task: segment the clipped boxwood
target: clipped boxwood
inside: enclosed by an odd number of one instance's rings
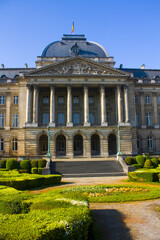
[[[6,168],[6,160],[0,160],[0,168]]]
[[[42,175],[42,172],[43,168],[38,168],[38,174]]]
[[[137,172],[129,172],[128,175],[130,181],[141,182],[156,182],[160,181],[158,179],[158,173],[154,172],[144,171],[146,172],[135,171]]]
[[[136,158],[137,163],[142,167],[143,167],[146,160],[146,158],[145,157],[141,155],[137,155]]]
[[[31,173],[34,174],[38,174],[38,168],[36,167],[32,168],[31,169]]]
[[[155,168],[158,167],[159,160],[156,158],[152,158],[151,160],[152,164]]]
[[[42,159],[38,161],[38,168],[42,168],[46,167],[46,162],[48,162],[44,159]]]
[[[38,160],[32,160],[31,163],[31,168],[38,168]]]
[[[25,169],[19,169],[19,173],[27,173],[27,170]]]
[[[18,169],[18,162],[16,160],[11,158],[12,159],[8,159],[6,163],[6,169],[9,170]]]
[[[152,168],[152,163],[150,159],[147,159],[144,164],[144,168]]]
[[[20,168],[26,170],[27,170],[28,173],[31,173],[31,164],[30,160],[24,160],[20,162]]]
[[[132,164],[132,165],[135,169],[139,169],[142,168],[141,165],[137,164]]]
[[[137,163],[135,159],[135,158],[127,156],[125,159],[126,164],[129,165],[136,164]]]

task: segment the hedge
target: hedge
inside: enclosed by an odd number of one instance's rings
[[[126,164],[129,165],[136,164],[137,163],[135,158],[134,157],[130,157],[128,155],[125,159]]]
[[[149,171],[145,171],[141,172],[135,171],[137,172],[130,172],[128,173],[128,177],[130,181],[143,182],[158,182],[158,173]]]
[[[31,163],[31,168],[38,168],[38,160],[32,160]]]
[[[139,169],[142,168],[141,165],[137,164],[132,164],[132,165],[135,169]]]
[[[18,169],[18,162],[14,159],[8,159],[6,163],[6,169],[9,170]]]
[[[0,168],[6,168],[6,160],[0,160]]]
[[[38,161],[38,168],[42,168],[46,167],[46,162],[48,162],[44,159],[42,159]]]
[[[152,158],[151,161],[153,165],[155,168],[158,167],[159,160],[156,158]]]
[[[140,165],[142,166],[140,167],[143,167],[146,160],[146,158],[145,157],[141,155],[137,155],[136,158],[137,163]]]
[[[31,164],[30,160],[24,160],[20,162],[20,168],[26,170],[27,170],[28,173],[31,173]]]
[[[38,168],[36,167],[32,168],[31,169],[31,173],[34,174],[38,174]]]
[[[152,166],[153,168],[152,163],[150,159],[147,159],[144,164],[144,168],[152,168]]]

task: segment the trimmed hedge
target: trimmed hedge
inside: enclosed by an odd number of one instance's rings
[[[152,163],[150,159],[147,159],[144,164],[144,168],[152,168]]]
[[[0,160],[0,168],[6,168],[6,160]]]
[[[151,161],[153,165],[155,168],[158,167],[159,160],[156,158],[152,158]]]
[[[38,168],[38,174],[41,175],[42,175],[43,168]]]
[[[134,170],[142,168],[141,165],[137,164],[132,164],[132,166],[136,169]]]
[[[128,155],[125,159],[126,164],[129,165],[136,164],[137,163],[135,158],[134,157],[130,157]]]
[[[158,180],[158,173],[154,172],[145,171],[141,172],[135,171],[137,172],[129,172],[128,175],[130,181],[141,182],[158,182],[159,178]]]
[[[136,158],[137,163],[142,167],[143,167],[146,160],[146,158],[145,157],[141,155],[137,155]]]
[[[38,168],[42,168],[46,167],[46,165],[47,161],[44,159],[42,159],[38,161]]]
[[[16,160],[11,158],[12,159],[8,159],[6,163],[6,169],[9,170],[18,169],[18,162]]]
[[[28,173],[31,173],[31,164],[30,160],[24,160],[20,162],[20,168],[26,170],[27,170]]]
[[[31,168],[38,168],[38,160],[32,160],[31,163]]]
[[[31,173],[34,174],[38,174],[38,168],[36,167],[32,168],[31,169]]]

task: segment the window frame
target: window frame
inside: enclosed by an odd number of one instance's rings
[[[4,113],[0,113],[0,128],[4,128],[4,117]],[[2,125],[1,123],[2,120]],[[3,116],[1,116],[2,114]],[[1,119],[1,117],[2,117],[2,118]]]
[[[4,105],[5,103],[5,97],[6,96],[2,95],[0,97],[0,105]]]
[[[17,151],[18,149],[18,141],[17,137],[13,137],[12,140],[12,149],[11,147],[12,151]]]
[[[14,105],[18,105],[18,101],[19,101],[18,95],[14,95],[13,98],[13,103]]]
[[[151,99],[149,95],[146,95],[145,98],[145,103],[147,104],[151,104]]]
[[[12,118],[12,127],[18,127],[18,113],[13,113]]]
[[[152,126],[152,114],[150,113],[146,113],[146,125],[148,126]]]

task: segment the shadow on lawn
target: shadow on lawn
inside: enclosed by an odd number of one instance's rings
[[[97,210],[92,210],[93,218],[93,223],[92,228],[93,236],[89,239],[92,240],[133,240],[133,239],[130,233],[130,230],[126,225],[123,220],[124,220],[124,215],[118,211],[114,209],[95,209]]]

